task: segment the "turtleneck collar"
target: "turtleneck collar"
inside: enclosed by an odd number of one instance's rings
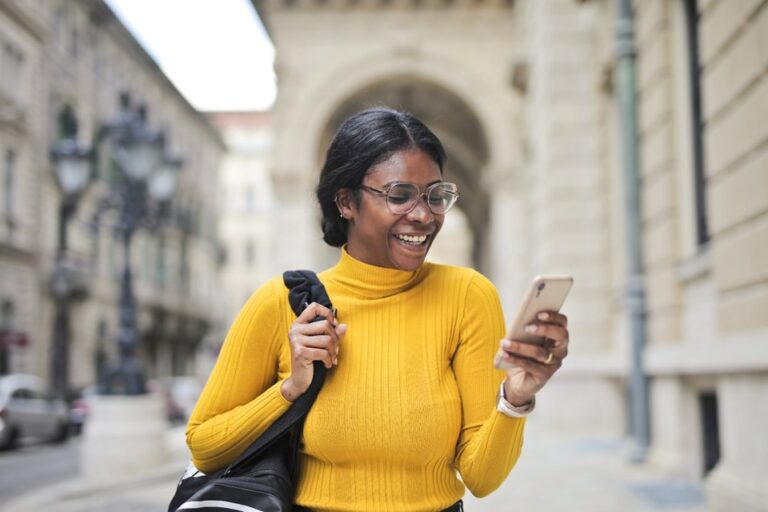
[[[415,271],[407,271],[391,268],[381,267],[365,263],[352,257],[344,246],[341,251],[341,256],[337,265],[329,269],[329,277],[362,297],[373,299],[387,297],[409,289],[419,283],[423,276],[426,263],[421,266]]]

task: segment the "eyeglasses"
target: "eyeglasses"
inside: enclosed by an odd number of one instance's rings
[[[386,198],[387,207],[391,213],[399,215],[410,213],[416,206],[421,197],[425,198],[426,204],[432,213],[439,215],[445,214],[456,202],[460,195],[456,184],[447,182],[438,182],[429,186],[422,192],[416,184],[404,182],[395,182],[388,185],[382,190],[361,184],[359,188]]]

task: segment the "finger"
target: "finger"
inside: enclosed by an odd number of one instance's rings
[[[525,327],[525,332],[532,335],[540,336],[554,340],[553,348],[559,348],[564,346],[568,338],[568,332],[566,328],[560,325],[544,323],[533,323],[535,324],[530,324]]]
[[[537,315],[537,319],[543,322],[561,325],[567,328],[568,320],[567,316],[555,311],[547,310],[549,311],[540,311]]]
[[[294,323],[294,331],[303,335],[317,335],[326,334],[335,338],[337,338],[336,328],[332,323],[325,319],[306,324]]]
[[[546,364],[540,361],[504,352],[502,358],[507,362],[530,373],[536,377],[548,379],[562,364],[559,359],[553,357],[549,364]]]
[[[297,337],[296,342],[304,347],[317,348],[328,350],[330,352],[334,352],[334,347],[333,338],[328,335],[316,335],[312,336],[303,336]]]
[[[297,349],[295,354],[300,363],[305,366],[309,366],[313,361],[321,361],[327,369],[333,367],[333,356],[325,349],[317,348],[313,348],[305,346],[299,346]]]
[[[526,358],[541,362],[545,362],[549,356],[550,350],[546,349],[545,347],[529,343],[524,343],[513,340],[504,339],[502,342],[502,348],[505,352]]]
[[[297,318],[297,322],[307,324],[312,323],[318,316],[324,318],[332,324],[336,324],[336,321],[331,310],[328,308],[318,303],[314,302],[306,307]]]
[[[335,329],[337,336],[335,350],[335,354],[337,358],[340,350],[340,343],[347,331],[347,324],[339,324]],[[337,361],[334,362],[337,363]]]

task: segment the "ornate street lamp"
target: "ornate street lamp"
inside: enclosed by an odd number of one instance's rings
[[[107,363],[100,378],[100,394],[92,400],[89,421],[84,432],[81,456],[82,475],[92,480],[107,480],[111,472],[126,473],[162,463],[167,455],[164,449],[165,419],[161,395],[146,392],[145,372],[136,354],[140,339],[137,318],[137,308],[133,288],[130,252],[134,233],[141,227],[156,229],[168,218],[169,206],[174,193],[181,160],[168,157],[164,152],[165,140],[162,132],[150,129],[147,123],[145,108],[132,106],[128,94],[120,96],[120,112],[115,121],[103,125],[97,137],[97,150],[101,151],[100,166],[109,165],[109,195],[100,202],[94,220],[94,228],[98,228],[100,215],[107,209],[115,211],[117,223],[112,226],[121,239],[124,257],[118,304],[119,324],[117,339],[118,359]],[[123,428],[127,422],[134,426],[129,433]],[[110,472],[104,473],[104,467],[112,468]]]
[[[124,262],[119,300],[119,328],[118,341],[119,361],[107,371],[102,384],[104,394],[140,395],[146,392],[144,372],[136,354],[139,337],[137,322],[137,310],[133,290],[130,256],[131,242],[136,229],[144,223],[159,224],[165,207],[175,192],[176,177],[181,165],[181,160],[167,158],[164,154],[165,141],[162,132],[150,130],[146,122],[146,109],[142,107],[133,108],[128,95],[124,93],[121,97],[121,111],[118,121],[104,125],[101,136],[108,141],[109,159],[119,171],[108,206],[117,209],[119,218],[117,228],[123,244]],[[159,208],[150,208],[155,204]]]
[[[68,258],[67,229],[69,220],[76,210],[78,200],[89,184],[91,175],[91,151],[78,145],[77,140],[77,122],[70,107],[65,107],[59,119],[61,137],[50,153],[56,180],[62,194],[58,223],[58,240],[55,264],[51,282],[51,290],[54,300],[55,311],[54,315],[51,366],[51,379],[54,389],[63,396],[68,391],[69,377],[69,356],[70,340],[69,305],[72,299],[85,291],[81,281],[77,279],[77,273]]]

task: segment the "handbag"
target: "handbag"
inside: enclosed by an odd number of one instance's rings
[[[210,475],[200,472],[191,462],[180,480],[168,508],[169,512],[192,510],[203,512],[239,511],[244,512],[286,512],[292,510],[297,472],[298,448],[302,432],[303,422],[319,392],[325,379],[326,369],[322,362],[315,360],[313,378],[310,387],[229,466]],[[289,291],[288,299],[297,317],[312,301],[332,309],[332,305],[323,285],[312,271],[298,270],[284,272],[283,280]]]

